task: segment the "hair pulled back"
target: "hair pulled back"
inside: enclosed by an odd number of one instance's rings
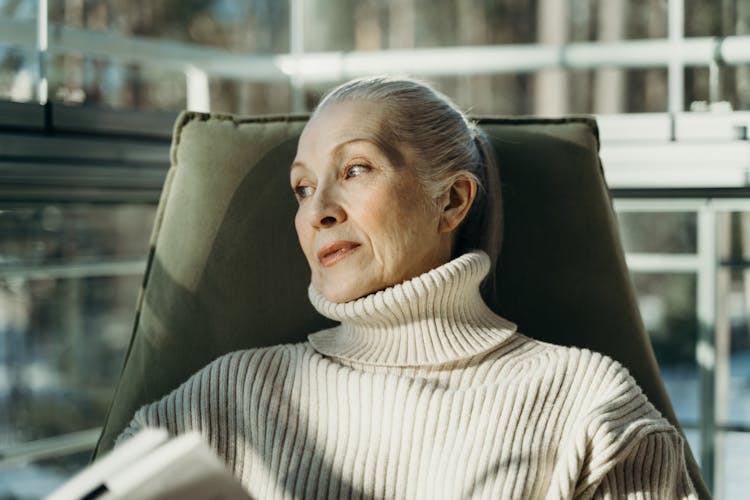
[[[370,77],[349,81],[330,91],[317,106],[315,113],[330,104],[351,100],[361,100],[377,103],[382,111],[380,141],[393,150],[400,145],[408,145],[415,154],[416,164],[410,165],[430,196],[436,199],[458,179],[465,175],[477,183],[477,194],[466,217],[458,229],[453,242],[453,257],[474,249],[481,249],[490,256],[493,269],[501,246],[503,218],[499,174],[493,149],[486,135],[474,122],[470,121],[449,98],[424,82],[408,78]]]

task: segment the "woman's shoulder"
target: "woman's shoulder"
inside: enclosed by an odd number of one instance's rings
[[[514,334],[521,349],[516,349],[522,358],[527,358],[538,363],[552,363],[554,367],[560,365],[565,369],[582,377],[587,377],[593,374],[604,374],[608,377],[621,378],[629,376],[629,371],[624,365],[612,357],[608,355],[583,347],[559,345],[532,338],[518,332]]]
[[[650,403],[628,368],[619,361],[608,355],[586,348],[553,344],[533,339],[519,334],[528,345],[528,364],[537,367],[542,376],[557,379],[572,395],[584,399],[592,412],[603,414],[615,413],[625,405],[629,407],[642,406],[644,415],[654,418],[661,418],[660,414]]]
[[[213,370],[227,366],[247,367],[252,366],[272,366],[282,364],[295,364],[303,361],[308,358],[312,357],[315,353],[308,342],[277,344],[269,346],[237,350],[219,356],[203,368],[203,370]]]

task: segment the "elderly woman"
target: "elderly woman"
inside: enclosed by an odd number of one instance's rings
[[[484,302],[479,290],[494,263],[502,230],[497,171],[487,138],[446,97],[419,81],[375,78],[352,81],[333,90],[319,105],[303,132],[290,173],[291,187],[299,203],[294,225],[312,273],[309,298],[320,313],[341,323],[337,327],[311,334],[307,342],[231,353],[213,362],[164,399],[140,409],[121,439],[146,426],[165,427],[174,433],[198,429],[249,491],[256,498],[622,498],[633,495],[655,498],[695,498],[695,493],[685,467],[682,437],[651,405],[625,369],[610,358],[590,351],[542,343],[521,335],[513,323],[494,314]]]

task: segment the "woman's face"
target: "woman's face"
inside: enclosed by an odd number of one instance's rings
[[[441,211],[435,200],[431,200],[414,174],[410,164],[414,159],[409,147],[397,146],[398,155],[389,155],[378,144],[378,131],[381,125],[381,108],[376,104],[365,101],[345,101],[326,105],[307,125],[302,133],[290,175],[291,184],[299,203],[295,224],[301,246],[311,268],[312,284],[328,299],[335,302],[346,302],[385,288],[423,273],[448,261],[451,249],[450,235],[440,229]]]

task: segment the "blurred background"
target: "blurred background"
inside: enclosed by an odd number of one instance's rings
[[[692,449],[716,498],[745,499],[750,485],[750,221],[750,1],[733,0],[0,0],[0,498],[40,498],[86,464],[102,423],[128,346],[155,211],[167,167],[171,128],[179,110],[264,114],[310,111],[323,91],[352,77],[376,73],[410,74],[433,82],[473,116],[595,114],[600,124],[602,158],[642,313],[669,392]]]

